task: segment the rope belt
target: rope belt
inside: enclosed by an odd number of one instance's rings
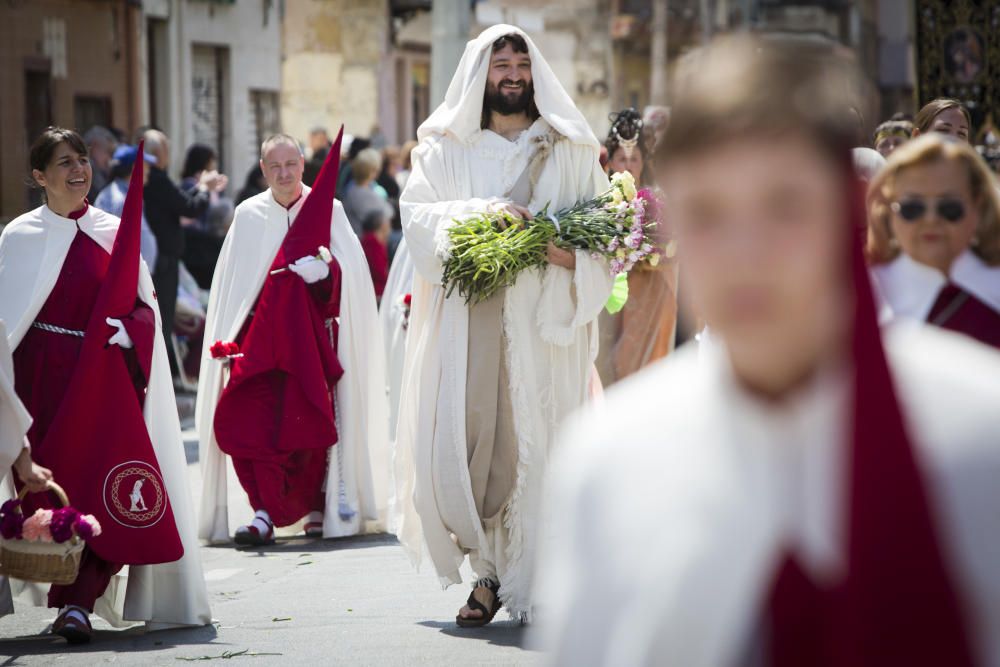
[[[35,328],[52,333],[67,335],[82,338],[85,336],[85,331],[73,330],[37,321],[32,324],[32,328]]]

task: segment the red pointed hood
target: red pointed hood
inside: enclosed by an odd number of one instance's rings
[[[143,205],[144,142],[140,142],[123,209],[119,228],[114,242],[105,282],[99,294],[88,327],[88,334],[107,331],[106,317],[117,318],[133,310],[137,296],[139,271],[141,224]]]

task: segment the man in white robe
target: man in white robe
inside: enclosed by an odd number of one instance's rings
[[[552,469],[551,542],[546,543],[538,577],[541,636],[554,665],[933,665],[1000,664],[1000,486],[1000,416],[1000,356],[987,348],[931,328],[899,327],[880,336],[860,240],[865,209],[847,153],[852,131],[829,117],[844,89],[828,83],[837,63],[803,53],[801,45],[747,41],[711,47],[682,91],[658,153],[663,185],[688,289],[712,328],[712,339],[687,347],[610,391],[605,406],[579,417],[565,431]],[[807,90],[809,106],[788,107]]]
[[[307,516],[306,532],[311,536],[340,537],[384,529],[389,491],[389,468],[383,349],[373,287],[363,252],[339,201],[334,201],[329,248],[341,271],[340,311],[336,355],[345,373],[336,384],[335,399],[337,442],[330,450],[325,479],[325,509]],[[217,264],[207,315],[204,354],[208,358],[214,341],[235,341],[251,313],[278,250],[311,190],[301,182],[305,161],[298,143],[287,135],[276,135],[263,143],[260,163],[270,189],[239,204]],[[240,518],[252,514],[228,456],[219,449],[214,426],[216,408],[228,378],[222,363],[208,360],[200,377],[196,414],[203,479],[199,537],[214,544],[231,540],[229,515],[232,508]],[[237,536],[256,532],[264,543],[273,537],[273,525],[267,511],[259,508],[250,524],[241,528]],[[324,276],[296,268],[297,262],[290,267],[308,283]],[[302,264],[321,264],[318,258],[303,258]]]
[[[419,145],[413,152],[413,170],[400,201],[403,231],[415,269],[395,458],[397,493],[401,513],[400,540],[418,563],[423,542],[443,586],[461,582],[459,567],[467,554],[478,581],[456,621],[461,625],[485,625],[502,603],[514,617],[528,618],[532,609],[531,582],[543,475],[553,434],[564,416],[584,402],[597,344],[597,316],[610,294],[612,280],[607,266],[583,252],[570,253],[550,246],[548,267],[522,272],[513,285],[494,298],[470,308],[458,294],[447,298],[441,286],[442,254],[447,252],[447,229],[455,219],[491,209],[526,218],[546,205],[555,211],[606,190],[608,184],[598,162],[599,143],[532,41],[519,28],[498,24],[469,43],[443,103],[418,130]]]

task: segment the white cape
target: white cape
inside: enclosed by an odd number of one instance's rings
[[[562,418],[584,402],[598,340],[596,319],[610,294],[612,281],[606,264],[577,251],[575,272],[558,267],[523,272],[505,294],[502,320],[518,450],[517,477],[513,494],[502,513],[502,527],[487,534],[477,513],[469,478],[465,424],[469,309],[457,292],[447,299],[440,283],[443,268],[439,245],[453,219],[482,211],[504,191],[501,183],[489,184],[493,192],[478,191],[474,184],[479,156],[474,146],[482,136],[479,125],[491,44],[509,32],[523,35],[529,47],[538,110],[545,121],[565,138],[554,143],[527,207],[537,211],[549,203],[554,211],[604,191],[609,185],[599,166],[596,139],[531,40],[520,29],[503,25],[490,28],[468,45],[444,102],[417,131],[422,143],[412,152],[413,168],[400,202],[404,235],[415,269],[394,465],[400,514],[397,535],[417,565],[425,544],[442,586],[462,581],[458,571],[465,553],[454,541],[437,508],[443,504],[465,515],[464,531],[477,535],[477,544],[462,544],[498,566],[501,600],[512,615],[530,615],[532,572],[543,477],[551,441]],[[513,182],[518,176],[514,168],[504,175]]]
[[[383,348],[371,277],[360,243],[349,223],[340,202],[336,200],[332,217],[330,249],[340,266],[342,278],[337,355],[345,373],[336,386],[335,401],[339,441],[331,448],[326,483],[326,507],[323,529],[323,537],[341,537],[384,528],[389,492],[389,467]],[[203,363],[196,408],[203,482],[199,537],[214,544],[230,541],[230,511],[238,523],[248,522],[253,514],[227,456],[218,447],[213,428],[215,409],[224,386],[223,365],[210,359],[209,347],[217,340],[235,340],[258,296],[279,247],[310,190],[305,185],[303,197],[288,211],[275,201],[270,189],[240,204],[222,249],[213,280],[205,331]],[[341,494],[355,514],[345,521],[337,514]],[[236,493],[229,493],[230,483]]]
[[[387,377],[387,392],[389,399],[389,432],[390,442],[395,440],[407,335],[407,330],[404,326],[405,308],[400,301],[412,291],[414,268],[405,239],[400,240],[391,266],[379,311],[379,315],[385,348]]]
[[[12,354],[7,342],[6,324],[0,319],[0,469],[5,471],[9,469],[25,444],[24,438],[31,424],[31,417],[15,392]]]
[[[97,602],[95,612],[113,625],[120,626],[132,621],[146,621],[152,629],[172,625],[203,625],[212,621],[194,526],[195,519],[188,485],[183,443],[170,373],[152,281],[145,262],[140,262],[138,297],[156,313],[156,333],[150,378],[144,405],[144,417],[167,490],[185,554],[179,561],[159,565],[130,567],[112,579],[107,591]],[[43,206],[17,218],[6,227],[0,237],[0,317],[10,328],[6,338],[10,348],[16,349],[47,299],[59,276],[64,259],[77,231],[77,226],[106,250],[111,251],[120,220],[92,206],[77,222],[61,217]],[[45,604],[45,587],[23,583],[24,594],[36,604]],[[18,592],[20,582],[14,581],[12,587]]]
[[[818,382],[779,408],[750,397],[736,382],[719,342],[699,351],[690,345],[609,389],[605,408],[580,415],[562,434],[552,469],[551,523],[539,573],[539,606],[547,611],[537,628],[552,665],[682,665],[686,667],[757,664],[748,658],[761,647],[761,615],[776,568],[790,546],[817,576],[828,576],[840,566],[846,548],[842,527],[845,428],[850,424],[846,373]],[[977,664],[1000,665],[1000,488],[1000,450],[996,447],[1000,424],[1000,355],[990,348],[933,327],[892,326],[883,334],[887,358],[938,525],[943,550],[965,610]]]

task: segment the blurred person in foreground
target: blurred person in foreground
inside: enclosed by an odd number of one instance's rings
[[[927,322],[965,334],[1000,349],[1000,199],[995,178],[982,159],[969,144],[934,133],[919,138],[898,150],[871,186],[868,250],[877,287],[896,318]]]
[[[539,624],[554,664],[719,666],[726,665],[996,665],[1000,659],[999,486],[1000,354],[964,338],[930,327],[899,327],[880,333],[862,250],[865,221],[864,198],[850,161],[855,130],[839,112],[846,66],[815,47],[743,38],[713,44],[698,58],[696,75],[680,81],[670,125],[657,152],[657,166],[677,239],[684,282],[714,333],[710,342],[681,350],[609,394],[605,406],[579,418],[565,432],[551,473],[552,519],[538,583]]]

